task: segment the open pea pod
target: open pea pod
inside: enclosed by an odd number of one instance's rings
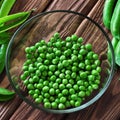
[[[0,102],[4,102],[10,100],[14,97],[14,93],[13,95],[0,95]]]
[[[4,88],[0,88],[0,97],[2,95],[6,96],[4,95],[14,95],[16,93],[14,92]]]
[[[29,12],[22,12],[14,14],[0,18],[0,33],[2,33],[16,27],[21,24],[25,21],[26,21],[29,16],[31,12],[32,11],[27,11]]]

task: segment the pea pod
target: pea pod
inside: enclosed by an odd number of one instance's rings
[[[115,38],[120,39],[120,0],[118,0],[115,6],[115,7],[112,17],[110,26],[111,32],[113,36],[113,37],[117,37]]]
[[[2,0],[1,3],[0,13],[0,17],[4,17],[4,16],[8,15],[8,14],[10,11],[12,7],[16,0],[3,0],[5,1]]]
[[[2,95],[6,96],[4,95],[8,96],[7,95],[11,96],[9,95],[14,95],[16,93],[14,92],[13,92],[4,88],[0,88],[0,97]]]
[[[114,37],[113,36],[112,43],[113,49],[115,50],[119,40]],[[109,46],[108,49],[108,60],[111,61],[111,52]],[[115,52],[115,51],[114,50],[114,52]]]
[[[110,24],[112,16],[114,10],[114,6],[115,6],[117,0],[106,0],[104,4],[103,13],[103,22],[106,28],[110,29]]]
[[[119,40],[115,49],[115,61],[118,66],[120,66],[120,40]]]
[[[10,100],[15,96],[13,95],[6,95],[8,96],[4,95],[0,95],[0,102],[4,102]]]
[[[7,32],[2,32],[4,33],[0,33],[0,45],[3,44],[8,43],[8,42],[10,38],[10,34]]]
[[[2,44],[0,48],[0,74],[1,74],[4,68],[5,64],[5,59],[6,51],[8,44],[9,43],[4,43],[6,44]]]
[[[16,27],[21,24],[26,20],[27,20],[28,16],[29,18],[30,12],[30,11],[26,12],[22,12],[14,14],[0,18],[0,33],[7,31],[15,27]]]

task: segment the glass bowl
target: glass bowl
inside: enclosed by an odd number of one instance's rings
[[[89,106],[98,100],[105,92],[110,84],[111,81],[113,77],[114,71],[114,54],[112,46],[109,38],[105,31],[103,30],[101,26],[90,18],[80,13],[74,12],[75,11],[60,10],[56,10],[54,11],[50,11],[41,13],[34,16],[28,20],[21,26],[17,29],[12,37],[10,42],[8,46],[6,57],[6,67],[7,75],[12,86],[16,93],[27,103],[33,107],[42,110],[53,113],[70,113],[81,110]],[[22,67],[26,58],[25,52],[25,48],[33,45],[37,42],[41,40],[45,40],[47,43],[51,37],[55,32],[59,32],[62,39],[64,39],[68,36],[75,34],[79,37],[81,37],[84,39],[84,43],[91,43],[93,47],[94,52],[98,54],[100,59],[101,63],[100,65],[102,69],[100,75],[101,76],[100,81],[99,88],[93,92],[92,93],[88,98],[87,96],[83,102],[82,102],[80,106],[76,107],[70,107],[62,110],[56,109],[51,109],[45,108],[40,104],[36,104],[33,99],[28,93],[28,91],[26,87],[20,77],[21,73],[23,72]],[[112,58],[110,63],[107,57],[107,53],[108,47],[110,48],[111,58]],[[80,91],[76,91],[76,93],[78,92]]]

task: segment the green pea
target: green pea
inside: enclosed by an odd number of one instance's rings
[[[68,89],[63,89],[62,92],[63,95],[68,95],[69,92]]]
[[[49,68],[50,71],[55,71],[56,67],[55,65],[50,65]]]
[[[44,93],[49,91],[49,87],[48,86],[44,86],[42,89],[42,90]]]
[[[50,95],[54,95],[55,93],[55,89],[54,88],[50,88],[49,91]]]
[[[49,102],[45,102],[44,105],[45,108],[49,108],[50,110],[51,107],[51,103]]]
[[[85,97],[85,95],[86,95],[84,91],[80,91],[78,94],[79,97]]]
[[[29,90],[35,89],[34,88],[33,84],[28,84],[27,87]]]
[[[89,43],[85,45],[85,48],[89,51],[93,50],[92,49],[92,45]]]
[[[58,104],[56,102],[52,102],[51,105],[53,109],[57,109]]]
[[[58,107],[60,110],[65,109],[65,105],[63,103],[59,103]]]
[[[82,79],[87,78],[87,76],[86,72],[80,72],[80,76]]]
[[[78,39],[77,35],[73,34],[71,37],[72,40],[76,42]]]

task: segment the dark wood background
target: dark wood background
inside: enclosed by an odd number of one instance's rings
[[[21,99],[16,95],[15,98],[8,102],[0,103],[0,120],[120,120],[120,74],[120,70],[117,70],[111,83],[105,94],[96,102],[92,105],[83,110],[76,112],[68,114],[62,114],[60,115],[48,113],[35,109],[28,105]],[[97,22],[103,27],[110,37],[111,39],[111,33],[104,28],[102,20],[102,13],[104,2],[104,0],[17,0],[11,12],[12,13],[20,12],[21,11],[25,11],[33,9],[35,9],[31,16],[44,11],[56,10],[60,9],[67,10],[72,10],[77,12],[81,12],[84,14],[89,16]],[[7,88],[11,87],[8,79],[4,71],[0,76],[0,87],[7,87]]]

